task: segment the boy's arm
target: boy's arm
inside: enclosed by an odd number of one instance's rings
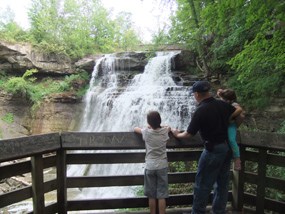
[[[134,130],[135,133],[142,134],[142,129],[138,127],[135,127]]]
[[[168,132],[171,132],[171,127],[169,126],[160,126],[166,128],[167,128]]]

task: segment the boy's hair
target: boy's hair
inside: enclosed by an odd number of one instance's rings
[[[232,102],[236,102],[237,98],[235,91],[231,89],[224,89],[226,90],[222,90],[219,94],[219,96],[223,99],[227,101],[230,101],[232,104]]]
[[[156,111],[150,111],[147,115],[147,123],[154,129],[160,128],[161,120],[160,114]]]

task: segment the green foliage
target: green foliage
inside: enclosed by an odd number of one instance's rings
[[[0,34],[1,40],[9,42],[17,42],[15,41],[26,42],[31,41],[31,37],[29,33],[23,30],[18,24],[14,22],[11,22],[2,27],[1,31],[0,29]]]
[[[58,0],[53,1],[49,0],[32,0],[32,6],[29,12],[29,16],[31,21],[31,33],[34,37],[36,43],[48,50],[54,52],[67,53],[70,57],[75,58],[81,57],[85,55],[101,52],[112,52],[116,50],[129,50],[139,43],[139,38],[135,32],[131,23],[130,14],[123,13],[114,19],[111,18],[111,14],[102,5],[100,0],[82,0],[78,1],[70,0],[66,0],[62,2]]]
[[[17,95],[19,94],[24,97],[33,101],[33,97],[34,93],[35,93],[33,84],[32,84],[36,79],[33,77],[31,77],[34,73],[39,72],[35,69],[30,69],[32,70],[27,70],[23,75],[22,77],[11,77],[7,82],[4,87],[7,91],[13,94]]]
[[[9,124],[12,124],[14,121],[14,115],[12,113],[8,113],[4,115],[1,119],[5,122]]]
[[[14,22],[15,15],[9,8],[5,11],[0,10],[0,38],[5,41],[12,42],[28,42],[38,47],[42,50],[49,53],[57,53],[66,54],[73,59],[79,58],[89,54],[102,53],[133,50],[141,43],[138,35],[133,26],[130,13],[122,13],[113,18],[111,11],[107,11],[102,5],[101,0],[32,0],[28,14],[30,21],[31,28],[28,30],[24,30]]]
[[[178,8],[176,14],[176,15],[171,18],[172,22],[172,26],[169,32],[172,39],[171,39],[173,43],[191,43],[191,38],[194,30],[193,29],[193,21],[191,18],[191,11],[189,3],[187,0],[177,0]]]
[[[285,1],[272,0],[271,2],[261,0],[251,1],[238,0],[234,1],[188,0],[177,0],[178,6],[176,16],[172,18],[172,22],[171,37],[177,42],[186,43],[191,46],[199,55],[201,59],[205,59],[204,67],[207,64],[214,75],[227,74],[229,78],[228,86],[236,90],[243,105],[249,108],[261,108],[266,107],[274,96],[284,93],[285,63],[285,12]]]
[[[66,49],[67,48],[60,44],[50,43],[49,43],[45,41],[41,41],[40,43],[35,43],[34,41],[33,45],[40,50],[46,53],[55,53],[59,55],[60,54],[68,55],[68,54]]]
[[[26,31],[23,29],[14,21],[15,15],[11,9],[9,7],[5,9],[6,10],[0,9],[0,37],[2,41],[10,42],[21,41],[19,42],[24,42],[31,41],[31,36],[28,31]]]
[[[74,74],[66,77],[62,80],[54,80],[50,78],[43,79],[42,81],[38,81],[33,75],[38,72],[36,69],[32,69],[25,72],[22,77],[10,77],[7,81],[7,77],[3,75],[0,79],[0,82],[4,82],[2,89],[14,95],[21,96],[25,98],[33,104],[33,109],[37,107],[43,100],[53,94],[65,92],[70,92],[74,93],[78,97],[82,97],[85,93],[87,89],[87,85],[89,78],[88,72],[81,72],[78,74]]]
[[[264,107],[268,105],[273,95],[279,94],[281,92],[284,85],[285,77],[285,42],[283,37],[281,34],[285,33],[285,32],[274,32],[273,38],[269,39],[262,33],[258,33],[255,39],[251,42],[245,45],[244,49],[228,62],[234,70],[235,68],[237,74],[234,76],[236,77],[235,82],[232,81],[231,85],[235,86],[242,98],[242,102],[251,107]]]

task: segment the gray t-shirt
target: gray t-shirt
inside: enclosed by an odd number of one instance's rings
[[[166,142],[169,138],[168,132],[168,128],[166,127],[162,127],[162,128],[154,130],[149,128],[146,128],[142,129],[142,137],[145,142],[146,147],[145,166],[146,169],[153,170],[162,169],[168,167],[167,155],[166,150]]]

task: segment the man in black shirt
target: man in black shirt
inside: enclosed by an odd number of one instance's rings
[[[210,93],[210,83],[207,81],[198,81],[193,84],[191,93],[192,92],[195,98],[198,103],[198,107],[194,113],[187,130],[181,133],[177,130],[173,129],[172,132],[176,138],[187,138],[195,135],[199,131],[205,147],[199,159],[198,168],[195,180],[193,205],[192,214],[205,213],[209,195],[214,185],[214,197],[212,207],[213,213],[217,214],[226,212],[225,210],[227,201],[231,159],[231,155],[230,148],[227,142],[228,136],[228,132],[227,132],[230,119],[236,116],[239,112],[231,105],[220,100],[216,100]]]

